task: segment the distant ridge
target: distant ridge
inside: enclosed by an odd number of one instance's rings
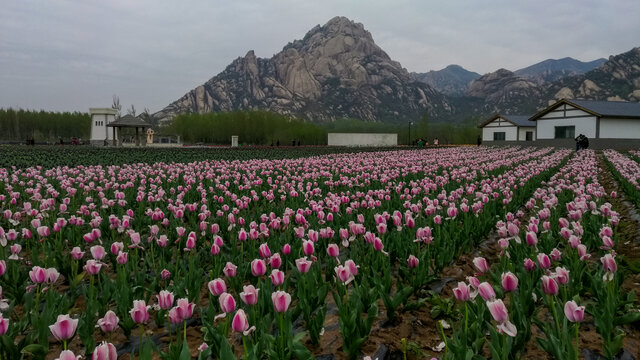
[[[430,71],[426,73],[411,73],[414,79],[426,83],[446,95],[455,96],[461,96],[466,92],[470,83],[481,76],[480,74],[469,71],[458,65],[453,64],[448,66],[443,69],[436,71]]]
[[[515,71],[514,73],[519,76],[529,77],[539,82],[551,82],[567,76],[581,74],[585,73],[596,68],[608,60],[603,58],[602,58],[587,62],[583,62],[570,57],[566,57],[561,59],[549,59]]]

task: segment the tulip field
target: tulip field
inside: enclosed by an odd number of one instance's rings
[[[1,148],[0,180],[0,359],[265,359],[601,359],[638,358],[640,346],[640,307],[634,289],[640,289],[640,230],[637,213],[640,202],[640,152],[485,146],[420,149],[353,151],[309,148],[126,150]]]

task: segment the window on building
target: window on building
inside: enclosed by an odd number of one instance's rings
[[[533,131],[527,131],[525,135],[526,135],[526,141],[533,141]]]
[[[505,139],[505,132],[494,132],[493,135],[493,140],[496,141],[504,141]]]
[[[555,139],[574,139],[575,137],[575,126],[556,126],[555,129]]]

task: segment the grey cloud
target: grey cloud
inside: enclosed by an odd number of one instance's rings
[[[630,0],[594,1],[523,1],[501,0],[482,1],[346,0],[307,1],[297,0],[243,0],[239,1],[199,0],[187,1],[121,0],[99,1],[8,1],[0,15],[0,107],[15,106],[41,109],[86,111],[89,106],[110,106],[112,93],[118,94],[124,106],[134,103],[136,108],[158,110],[221,71],[234,59],[252,49],[261,57],[269,57],[281,50],[287,42],[300,38],[316,24],[323,24],[333,16],[342,15],[364,24],[381,48],[410,71],[424,72],[454,63],[483,74],[502,67],[514,70],[548,58],[571,56],[585,61],[626,51],[638,45],[640,2]]]

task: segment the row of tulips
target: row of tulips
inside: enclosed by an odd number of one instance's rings
[[[611,209],[611,204],[603,202],[604,190],[598,183],[598,168],[595,155],[592,151],[583,151],[577,155],[547,183],[536,191],[525,207],[532,215],[526,222],[522,216],[509,214],[497,224],[498,245],[501,250],[499,262],[490,267],[484,258],[473,259],[477,274],[468,278],[468,283],[460,282],[454,290],[455,298],[464,302],[465,317],[448,341],[446,358],[468,358],[481,354],[487,329],[490,333],[490,348],[493,359],[511,359],[520,356],[531,336],[531,319],[545,336],[536,339],[541,348],[556,358],[578,358],[579,342],[579,323],[584,320],[585,306],[578,305],[584,297],[591,295],[590,306],[587,310],[593,317],[596,328],[603,339],[603,351],[607,358],[613,358],[621,349],[622,332],[615,326],[638,320],[637,312],[622,316],[617,312],[632,305],[632,295],[624,300],[619,288],[623,278],[617,271],[615,256],[615,236],[612,229],[619,221],[617,213]],[[495,328],[486,325],[492,317],[495,322]],[[592,255],[596,258],[599,262],[591,261]]]
[[[640,163],[614,150],[605,150],[604,155],[608,163],[612,173],[624,191],[627,197],[640,209]],[[633,157],[638,152],[630,152]]]
[[[200,319],[206,336],[202,354],[230,352],[229,327],[243,336],[245,358],[306,358],[310,353],[300,342],[305,333],[293,331],[293,323],[301,317],[312,342],[317,343],[323,330],[329,291],[338,308],[345,351],[356,357],[378,313],[377,300],[383,299],[388,317],[438,271],[487,232],[489,219],[524,200],[542,178],[563,160],[567,152],[550,153],[550,149],[443,149],[354,155],[337,155],[299,160],[126,165],[121,167],[35,168],[0,172],[2,216],[0,278],[6,297],[3,303],[3,322],[2,351],[5,358],[17,358],[22,351],[35,353],[49,350],[50,328],[59,313],[73,315],[78,325],[67,339],[57,338],[64,349],[78,337],[86,355],[96,348],[95,338],[112,339],[114,331],[130,337],[137,326],[141,332],[138,351],[144,357],[155,351],[170,359],[189,351],[184,336],[190,318]],[[169,346],[161,349],[145,339],[145,328],[155,332],[165,328],[171,339]],[[394,290],[392,273],[402,279]],[[208,300],[201,297],[202,288],[209,288]],[[171,336],[182,328],[183,336]],[[96,334],[96,325],[105,335]]]

